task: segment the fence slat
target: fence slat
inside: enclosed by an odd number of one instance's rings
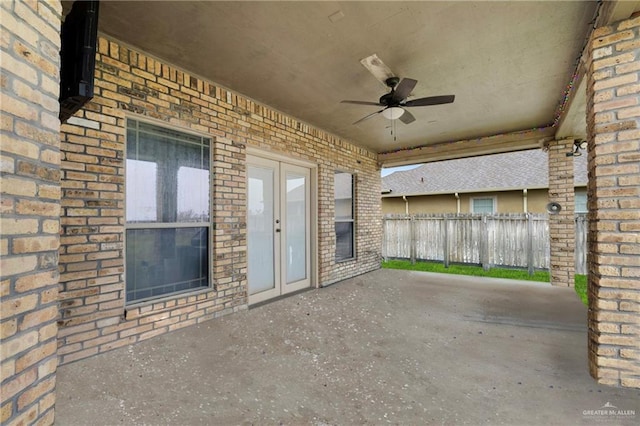
[[[531,214],[527,214],[527,267],[529,275],[533,275],[535,266],[534,265],[533,240],[533,222]]]
[[[386,215],[383,219],[383,258],[402,258],[414,260],[443,261],[446,267],[450,262],[482,265],[486,267],[499,266],[528,268],[530,274],[536,269],[548,269],[550,262],[550,247],[548,217],[543,214],[479,215],[466,214],[462,215]],[[586,238],[588,225],[586,215],[579,213],[576,217],[576,254],[575,265],[577,274],[586,274],[586,257],[587,249]]]

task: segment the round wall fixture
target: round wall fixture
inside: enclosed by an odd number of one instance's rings
[[[546,205],[546,210],[549,214],[554,215],[559,213],[562,209],[561,205],[559,203],[553,202],[551,202]]]

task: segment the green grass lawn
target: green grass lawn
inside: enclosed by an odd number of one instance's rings
[[[575,284],[574,288],[577,294],[585,305],[588,306],[587,289],[587,275],[575,275]]]
[[[544,282],[550,282],[549,272],[545,271],[535,271],[533,275],[529,275],[527,270],[517,269],[492,268],[485,271],[481,266],[461,265],[451,265],[446,269],[442,263],[432,262],[416,262],[413,266],[409,260],[389,260],[382,262],[382,267],[388,269],[397,269],[443,273],[487,277],[511,279]],[[584,304],[587,305],[587,298],[586,293],[587,281],[585,275],[575,275],[575,291]]]

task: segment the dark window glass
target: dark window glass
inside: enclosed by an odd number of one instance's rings
[[[341,260],[353,258],[354,249],[353,244],[354,239],[353,232],[353,222],[335,222],[336,242],[336,260]]]
[[[353,174],[341,172],[336,172],[334,183],[335,217],[336,247],[335,255],[336,261],[351,259],[355,257],[354,230],[354,183]]]
[[[126,235],[126,280],[127,302],[136,301],[208,286],[208,268],[210,205],[210,143],[208,139],[136,121],[130,119],[127,124],[127,150],[125,183]]]
[[[127,301],[151,298],[177,292],[208,286],[208,228],[204,227],[188,228],[140,229],[129,229],[126,233],[126,243]]]

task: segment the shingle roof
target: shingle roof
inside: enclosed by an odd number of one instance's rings
[[[548,188],[548,154],[540,150],[523,151],[427,163],[411,170],[395,172],[382,178],[382,185],[383,193],[391,190],[391,193],[382,195],[388,197],[406,195],[429,194],[461,192],[475,192],[500,191],[518,189]],[[574,157],[574,186],[586,186],[587,180],[587,155]]]

